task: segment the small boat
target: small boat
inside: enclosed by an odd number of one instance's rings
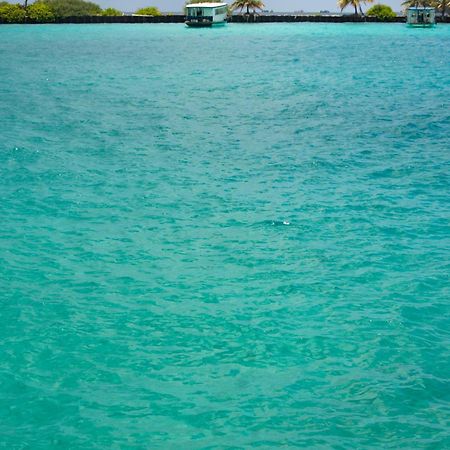
[[[228,11],[227,3],[193,3],[186,5],[186,25],[190,27],[210,27],[214,25],[224,25],[226,22]]]
[[[435,8],[429,7],[411,7],[407,9],[407,25],[414,27],[433,27],[436,23],[436,13]]]

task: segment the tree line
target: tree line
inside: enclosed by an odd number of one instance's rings
[[[0,0],[0,18],[3,22],[20,23],[29,21],[34,22],[50,22],[67,17],[88,16],[122,16],[124,13],[114,8],[103,9],[95,3],[84,0],[38,0],[29,5],[28,0],[24,0],[24,4],[13,4]],[[435,7],[444,18],[450,8],[450,0],[407,0],[403,2],[403,7],[418,6],[428,6]],[[235,0],[230,6],[231,11],[237,10],[246,14],[254,14],[265,7],[262,0]],[[395,13],[389,6],[377,4],[365,12],[369,16],[375,16],[382,20],[388,20],[395,17]],[[356,15],[364,15],[362,6],[367,3],[373,3],[374,0],[336,0],[341,11],[349,7],[353,8]],[[154,5],[136,10],[135,14],[157,16],[162,14]],[[206,1],[204,0],[188,0],[188,2],[197,1]],[[210,2],[215,0],[205,0]]]
[[[418,7],[422,6],[427,7],[433,7],[440,11],[442,18],[446,16],[447,12],[450,8],[450,0],[407,0],[402,3],[404,8],[413,7]],[[232,5],[232,9],[246,10],[246,14],[250,14],[250,10],[254,13],[258,10],[262,10],[265,6],[262,0],[235,0]],[[370,16],[375,16],[382,20],[387,20],[396,16],[391,7],[387,5],[377,4],[368,10],[366,14]],[[354,15],[364,15],[362,6],[367,3],[373,3],[374,0],[337,0],[337,4],[341,11],[349,7],[354,8]],[[209,2],[214,0],[205,0]]]
[[[113,8],[102,9],[98,4],[84,0],[38,0],[31,4],[28,4],[28,0],[24,0],[24,4],[12,4],[4,1],[0,1],[0,19],[4,22],[10,23],[39,22],[50,22],[68,17],[93,16],[122,16],[123,12]],[[159,16],[161,13],[157,7],[147,7],[136,10],[135,14]]]
[[[450,6],[450,0],[407,0],[402,3],[404,8],[413,7],[433,7],[437,9],[441,13],[442,17],[445,17]],[[354,13],[364,15],[362,9],[362,5],[368,3],[373,3],[374,0],[338,0],[338,5],[341,9],[341,11],[348,7],[354,7]],[[386,5],[376,5],[367,12],[369,16],[371,11],[380,11],[381,14],[386,14],[389,8],[393,13],[392,9]]]

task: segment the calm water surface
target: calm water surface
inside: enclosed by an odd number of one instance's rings
[[[7,449],[235,449],[257,448],[378,449],[450,449],[450,163],[450,25],[416,31],[401,25],[232,25],[216,30],[190,30],[181,25],[106,25],[0,26],[0,447]]]

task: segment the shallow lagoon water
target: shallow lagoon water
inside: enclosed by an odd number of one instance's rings
[[[72,25],[0,27],[0,320],[0,448],[159,448],[163,449],[288,448],[450,448],[449,219],[450,25],[416,31],[401,25],[346,24],[232,25],[212,30],[191,30],[179,25]]]

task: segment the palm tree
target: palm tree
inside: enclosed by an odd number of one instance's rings
[[[240,9],[241,13],[244,8],[246,8],[246,15],[250,14],[250,9],[252,9],[254,14],[255,13],[257,9],[261,10],[265,7],[264,3],[260,0],[235,0],[233,4],[231,6],[232,10]]]
[[[362,16],[363,14],[364,16],[361,5],[363,3],[370,2],[368,3],[375,1],[373,0],[338,0],[338,5],[341,9],[341,11],[344,9],[348,6],[350,6],[354,7],[355,15],[358,15],[358,7]]]
[[[450,7],[450,0],[405,0],[402,4],[406,9],[410,7],[427,7],[431,6],[436,8],[436,9],[440,10],[442,17],[445,17],[447,9]]]
[[[434,6],[441,12],[441,16],[443,19],[446,15],[446,12],[449,7],[450,9],[450,0],[438,0],[432,2],[432,6]]]
[[[28,17],[28,0],[24,0],[24,4],[23,6],[25,13],[25,21],[27,21]]]
[[[407,0],[402,3],[402,4],[405,8],[414,7],[426,7],[430,6],[433,1],[431,0]]]

